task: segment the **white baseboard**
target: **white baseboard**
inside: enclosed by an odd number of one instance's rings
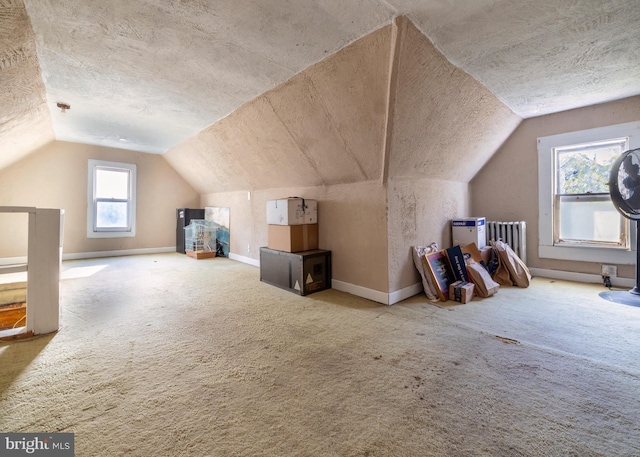
[[[333,279],[332,282],[332,288],[380,303],[387,305],[392,305],[417,294],[423,291],[423,286],[419,283],[394,292],[387,293]]]
[[[400,290],[388,293],[375,290],[333,279],[332,288],[387,305],[392,305],[420,293],[423,289],[420,282]],[[62,254],[62,260],[76,260],[107,257],[176,252],[175,247],[153,248],[76,253]],[[602,284],[602,276],[595,274],[591,274],[535,268],[530,268],[532,275],[546,278],[597,284]],[[618,287],[633,288],[636,284],[636,280],[632,278],[613,277],[611,281],[613,286]],[[13,257],[0,258],[0,266],[22,264],[27,263],[27,256]],[[231,253],[229,259],[245,263],[256,267],[260,267],[260,260]]]
[[[422,291],[422,285],[418,284],[402,290],[389,294],[360,286],[355,285],[338,280],[332,279],[332,288],[380,303],[387,305],[393,304]],[[259,259],[254,259],[236,254],[230,253],[228,258],[258,267],[260,267],[260,263]],[[413,291],[417,285],[418,291]]]
[[[390,294],[337,280],[332,278],[332,288],[341,291],[380,303],[387,305],[392,305],[423,291],[422,284],[418,283]],[[260,267],[260,260],[254,259],[236,254],[230,253],[228,258],[258,267]]]
[[[62,253],[62,260],[79,260],[95,258],[135,255],[150,254],[161,253],[176,252],[175,246],[173,247],[153,248],[149,248],[125,250],[104,251],[73,253]],[[12,257],[0,258],[0,265],[27,264],[27,256],[22,257]]]
[[[62,258],[64,260],[76,260],[96,258],[135,255],[152,254],[161,253],[176,252],[176,247],[151,248],[147,248],[124,250],[104,251],[73,253],[63,253]]]
[[[232,253],[229,253],[229,259],[233,260],[252,265],[258,267],[260,266],[260,262],[258,259],[254,259],[249,257],[247,257]]]
[[[579,282],[601,284],[604,282],[600,275],[594,274],[579,273],[547,269],[531,268],[530,270],[532,275],[546,278],[563,280]],[[615,277],[611,279],[612,285],[616,287],[627,287],[631,288],[635,286],[636,282],[636,279]]]
[[[389,294],[379,291],[348,283],[334,279],[332,279],[332,288],[341,291],[345,292],[380,303],[388,305],[389,303]]]
[[[421,283],[417,283],[389,294],[389,305],[392,305],[406,299],[418,294],[424,291],[423,287]]]
[[[7,265],[26,264],[27,262],[27,256],[24,256],[20,257],[12,257],[0,258],[0,265]]]

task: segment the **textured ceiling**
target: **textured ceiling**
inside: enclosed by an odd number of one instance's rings
[[[27,128],[37,126],[39,137],[117,147],[160,154],[233,112],[237,108],[364,35],[390,23],[394,16],[406,14],[450,61],[470,74],[519,116],[526,118],[640,94],[640,1],[631,0],[195,0],[0,0],[0,147],[10,144],[14,155],[33,147],[34,139]],[[68,103],[72,108],[62,115],[55,103]],[[0,153],[0,168],[9,155],[4,149]],[[53,130],[41,126],[50,117]]]

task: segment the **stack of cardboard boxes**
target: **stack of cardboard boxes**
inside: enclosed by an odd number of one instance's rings
[[[319,235],[318,230],[317,201],[295,197],[285,199],[267,201],[268,248],[288,252],[297,252],[318,249],[318,241]]]
[[[301,295],[305,295],[331,287],[331,251],[320,250],[317,209],[317,201],[296,197],[267,201],[268,246],[260,248],[260,280]]]

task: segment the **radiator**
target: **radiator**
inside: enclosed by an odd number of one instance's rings
[[[500,240],[509,245],[526,265],[526,221],[513,222],[487,221],[486,224],[486,235],[487,245],[492,240]]]

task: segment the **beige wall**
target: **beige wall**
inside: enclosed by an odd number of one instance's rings
[[[266,216],[266,205],[268,200],[297,196],[318,201],[319,248],[332,251],[332,273],[333,279],[384,293],[388,292],[386,213],[386,191],[377,181],[314,187],[276,189],[252,192],[250,201],[247,192],[218,193],[203,195],[202,206],[221,206],[230,208],[230,253],[250,258],[259,261],[259,248],[268,244]]]
[[[161,156],[55,141],[0,173],[0,205],[60,207],[66,210],[65,253],[169,247],[175,245],[175,207],[225,206],[230,208],[230,253],[258,261],[260,247],[267,245],[266,201],[295,195],[319,201],[320,248],[333,250],[333,276],[335,280],[390,294],[420,283],[411,255],[412,246],[434,242],[443,248],[451,245],[450,219],[457,217],[485,215],[488,219],[527,220],[529,229],[528,258],[531,267],[598,274],[600,265],[539,259],[537,255],[537,160],[536,137],[638,120],[640,97],[522,121],[474,79],[449,63],[408,19],[399,17],[391,26],[380,29],[304,71]],[[137,163],[138,167],[138,234],[137,238],[86,239],[86,196],[87,162],[88,158]],[[0,257],[24,255],[26,240],[15,234],[0,240]],[[0,216],[3,233],[27,222],[18,216]],[[633,277],[632,266],[619,266],[619,276]]]
[[[359,40],[242,107],[231,115],[165,154],[165,158],[185,177],[196,184],[202,195],[201,205],[230,207],[230,253],[258,261],[260,246],[267,246],[266,201],[296,196],[318,200],[320,248],[332,251],[332,279],[384,293],[389,292],[388,265],[386,188],[382,185],[384,140],[387,108],[391,27],[385,27]]]
[[[389,178],[426,178],[462,182],[469,182],[522,120],[476,80],[449,62],[417,28],[407,19],[398,17],[398,43],[395,59],[395,91],[390,94],[394,106],[390,141]]]
[[[168,153],[165,158],[201,189],[246,186],[247,192],[202,192],[202,206],[231,206],[231,253],[259,259],[259,247],[267,244],[266,200],[296,195],[319,200],[320,247],[332,250],[334,279],[387,294],[420,283],[411,255],[412,245],[436,242],[442,247],[450,246],[450,218],[470,215],[468,181],[521,121],[478,82],[449,63],[408,19],[399,18],[393,25],[377,31],[303,72]],[[193,165],[197,163],[212,163],[206,171]],[[220,180],[207,178],[209,172],[220,175]]]
[[[233,191],[241,189],[256,190],[291,187],[312,187],[380,179],[382,172],[382,156],[387,99],[390,27],[386,27],[368,35],[298,74],[283,84],[249,102],[230,115],[202,131],[164,154],[165,159],[202,194]]]
[[[62,142],[52,142],[22,160],[0,172],[0,206],[33,206],[47,208],[61,208],[65,210],[64,254],[103,251],[175,247],[176,207],[196,207],[199,203],[199,195],[158,155],[140,153],[124,150]],[[137,164],[137,221],[136,238],[88,239],[86,235],[88,159],[94,159]],[[0,238],[0,257],[26,256],[26,237],[22,236],[18,243],[12,241],[21,234],[13,236],[13,226],[6,223],[11,216],[0,219],[2,233],[12,233],[10,237],[4,236]]]
[[[423,178],[425,179],[393,180],[389,183],[389,194],[388,231],[390,290],[396,291],[420,282],[420,278],[415,267],[412,255],[412,248],[416,245],[424,246],[436,242],[440,248],[451,247],[450,219],[469,214],[469,195],[468,184],[452,181],[446,181]]]
[[[471,207],[474,215],[483,216],[495,220],[522,220],[527,222],[527,257],[529,266],[535,268],[595,274],[600,274],[600,263],[566,261],[538,258],[538,165],[537,138],[541,137],[640,120],[640,96],[622,100],[525,120],[488,163],[476,176],[471,183]],[[635,278],[634,266],[618,265],[618,277]]]
[[[396,291],[420,282],[414,265],[411,250],[413,246],[435,242],[442,248],[451,247],[450,219],[457,217],[471,216],[468,182],[516,127],[522,121],[477,81],[447,61],[424,35],[406,18],[398,18],[394,30],[394,73],[391,86],[390,101],[392,105],[387,153],[389,206],[388,229],[390,290]]]

